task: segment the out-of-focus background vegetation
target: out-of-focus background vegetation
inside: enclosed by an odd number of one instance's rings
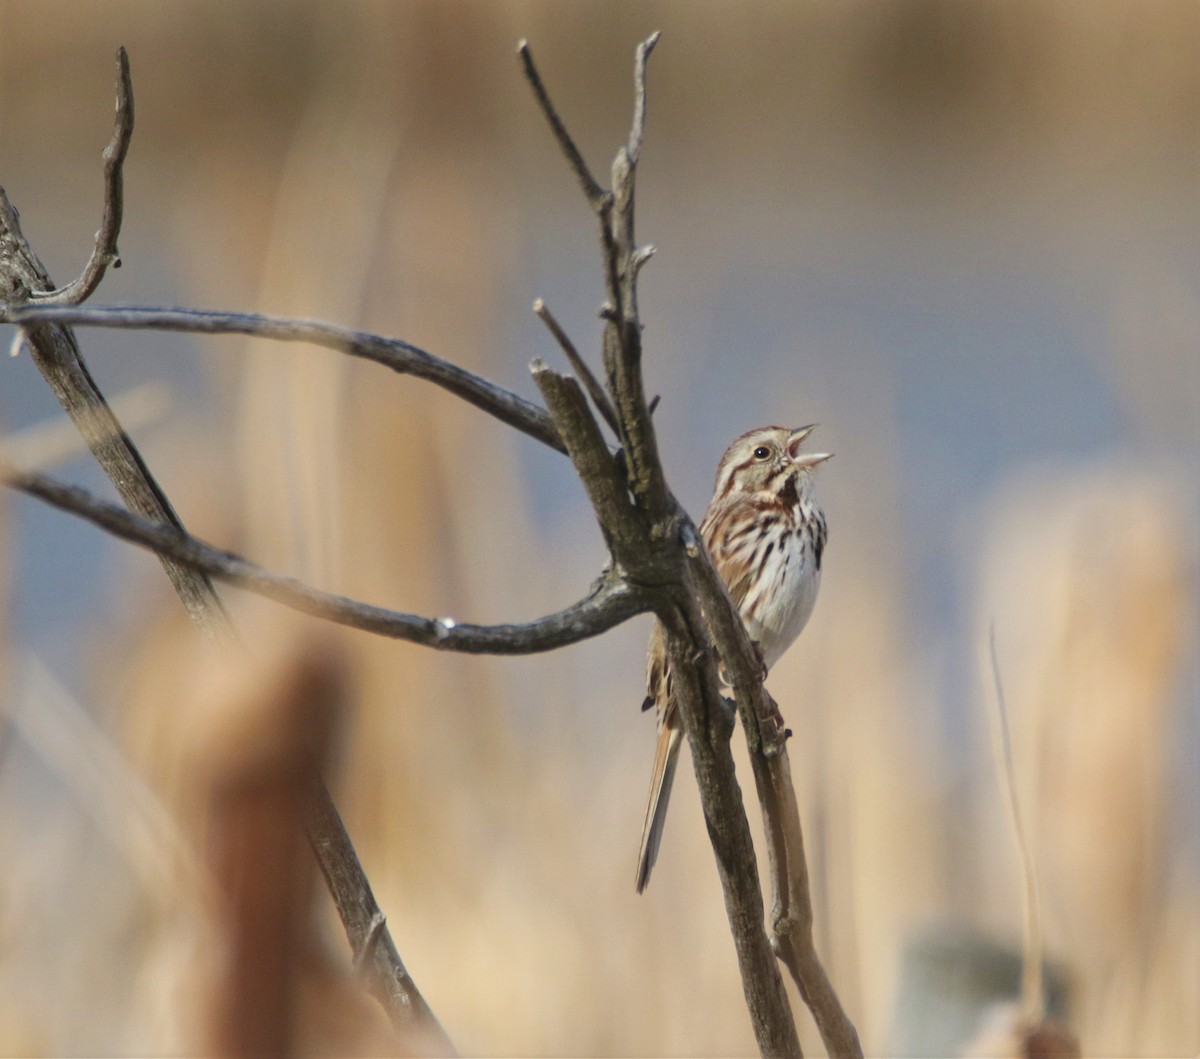
[[[1197,499],[1200,483],[1200,6],[1182,2],[448,3],[6,3],[0,4],[0,180],[56,280],[79,271],[98,221],[101,150],[111,131],[114,50],[129,48],[138,103],[119,270],[101,287],[99,302],[233,308],[318,317],[400,336],[533,397],[527,362],[559,355],[528,307],[540,295],[593,357],[601,296],[595,226],[521,79],[513,45],[526,36],[565,118],[600,172],[628,127],[633,46],[657,27],[639,205],[640,236],[660,251],[642,275],[647,375],[672,485],[694,515],[703,509],[723,445],[750,425],[819,421],[819,444],[837,453],[819,483],[832,532],[821,599],[809,628],[769,681],[788,719],[818,901],[818,941],[870,1055],[960,1052],[1013,977],[1021,936],[1020,871],[991,757],[980,658],[994,620],[1025,810],[1038,861],[1054,997],[1090,1055],[1193,1055],[1200,1046],[1200,725],[1196,654]],[[334,786],[402,955],[456,1043],[467,1054],[742,1054],[754,1050],[711,855],[686,769],[651,890],[637,898],[632,877],[654,735],[640,700],[646,619],[551,656],[502,660],[441,655],[355,633],[327,633],[349,660],[353,692]],[[154,560],[33,502],[4,495],[0,821],[0,1053],[108,1054],[194,1051],[194,862],[192,736],[208,685],[196,675],[196,638]],[[397,608],[487,622],[529,618],[578,598],[605,557],[591,514],[566,461],[429,386],[321,351],[224,339],[84,331],[81,346],[107,394],[134,392],[135,437],[192,531],[323,586]],[[2,364],[0,427],[13,434],[55,418],[58,408],[26,356]],[[109,495],[91,461],[76,453],[53,470]],[[241,621],[245,640],[263,637],[278,611],[257,607]]]

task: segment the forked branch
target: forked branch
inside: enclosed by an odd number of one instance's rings
[[[11,487],[78,516],[120,538],[177,561],[188,568],[268,598],[296,610],[346,626],[447,651],[512,655],[542,652],[565,646],[601,633],[650,607],[649,596],[618,577],[602,576],[583,599],[560,612],[527,623],[489,626],[460,623],[449,617],[429,618],[395,611],[317,589],[291,577],[264,568],[236,554],[215,547],[171,525],[149,522],[121,507],[96,498],[83,489],[58,482],[45,474],[20,470],[0,461],[0,478]]]
[[[637,246],[634,229],[636,177],[645,128],[646,60],[658,38],[656,33],[638,48],[634,74],[635,96],[629,143],[618,151],[612,167],[612,196],[595,193],[584,180],[585,195],[600,221],[603,264],[608,296],[603,352],[609,394],[626,454],[627,488],[622,499],[641,515],[642,538],[630,541],[617,531],[616,520],[631,524],[629,514],[610,501],[611,489],[588,488],[618,564],[634,578],[651,584],[674,583],[671,605],[655,607],[664,628],[678,695],[677,705],[691,748],[710,836],[713,843],[755,1033],[763,1054],[799,1054],[799,1045],[771,948],[789,969],[816,1022],[830,1056],[862,1056],[857,1035],[825,973],[813,943],[811,901],[800,820],[778,710],[762,684],[761,663],[736,610],[701,544],[693,524],[667,488],[643,387],[637,275],[654,248]],[[709,630],[730,675],[751,755],[767,838],[775,896],[770,947],[763,929],[763,905],[744,809],[736,786],[708,637]],[[537,378],[581,477],[589,484],[589,468],[579,454],[593,451],[586,429],[569,421],[563,411],[586,412],[581,399],[556,405],[543,370]],[[521,52],[526,74],[570,164],[579,171],[575,145],[558,118],[526,46]]]
[[[117,54],[118,77],[117,82],[116,117],[112,139],[104,151],[104,201],[101,224],[96,234],[93,250],[80,276],[62,288],[50,291],[30,291],[30,301],[45,305],[83,303],[97,289],[109,267],[118,268],[122,266],[117,243],[123,218],[123,167],[134,128],[133,94],[129,61],[125,48],[120,47]]]
[[[551,412],[407,343],[317,322],[243,314],[151,309],[85,309],[68,305],[31,306],[11,284],[9,317],[26,328],[34,352],[47,335],[71,337],[69,324],[246,334],[322,345],[428,379],[547,445],[569,454],[591,500],[614,560],[585,599],[563,612],[523,626],[482,627],[397,613],[313,589],[188,536],[171,511],[138,511],[137,516],[38,475],[2,468],[5,481],[154,550],[191,577],[218,577],[318,616],[442,649],[512,653],[550,649],[597,633],[649,608],[659,616],[678,689],[678,708],[687,734],[756,1039],[764,1055],[800,1056],[799,1041],[774,952],[791,972],[832,1056],[862,1056],[857,1035],[834,993],[813,946],[812,913],[800,822],[778,710],[762,686],[761,663],[692,523],[667,487],[642,377],[637,280],[654,247],[636,245],[634,226],[636,177],[646,126],[646,61],[658,38],[656,33],[638,48],[634,73],[635,97],[630,135],[613,160],[611,192],[598,184],[554,107],[525,41],[517,49],[530,86],[600,225],[604,287],[603,388],[548,311],[539,311],[622,446],[620,458],[610,451],[577,383],[536,363],[533,374]],[[714,644],[730,676],[750,751],[768,842],[775,899],[769,940],[753,847],[729,746],[731,728],[717,678]],[[350,919],[338,900],[357,959],[382,960],[403,995],[406,978],[367,886],[365,902]],[[139,492],[153,481],[139,460]],[[50,291],[44,274],[24,290]],[[358,868],[358,898],[366,883]]]
[[[186,530],[140,453],[122,427],[92,377],[70,328],[54,322],[28,328],[26,345],[33,360],[133,515],[175,539],[186,538]],[[115,266],[123,209],[123,166],[133,128],[133,94],[127,58],[123,49],[118,54],[118,98],[115,133],[105,155],[105,205],[94,251],[80,278],[58,291],[20,231],[17,215],[0,187],[0,320],[10,319],[13,310],[41,295],[50,312],[59,301],[83,300],[95,290],[110,264]],[[368,974],[397,1031],[416,1030],[428,1048],[452,1055],[454,1048],[407,973],[385,928]],[[320,806],[308,819],[308,837],[327,880],[336,876],[346,892],[373,917],[381,916],[368,882],[322,779],[314,778]],[[164,569],[194,623],[211,639],[232,644],[237,640],[229,617],[206,572],[159,552]],[[360,952],[366,934],[361,917],[342,916],[352,950]]]

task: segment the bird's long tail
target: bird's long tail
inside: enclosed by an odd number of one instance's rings
[[[656,861],[664,827],[672,784],[683,736],[682,730],[676,727],[663,727],[659,733],[649,798],[639,854],[636,885],[637,893],[642,893],[647,885],[651,871]]]

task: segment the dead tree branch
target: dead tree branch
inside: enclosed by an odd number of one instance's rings
[[[539,298],[534,301],[533,310],[544,323],[559,345],[576,375],[585,387],[593,403],[613,432],[617,435],[619,426],[615,411],[605,390],[543,300]]]
[[[81,488],[62,483],[43,473],[22,471],[0,459],[0,480],[11,487],[78,516],[116,536],[174,560],[189,569],[248,590],[306,614],[365,631],[438,649],[465,653],[522,654],[544,652],[595,636],[650,608],[650,596],[622,579],[603,574],[584,598],[560,612],[527,623],[489,626],[460,623],[450,617],[430,618],[394,611],[314,588],[296,579],[264,568],[232,552],[219,549],[168,524],[156,523],[135,516],[123,507],[100,500]]]
[[[313,614],[443,649],[510,653],[549,649],[602,631],[636,613],[653,608],[662,625],[677,689],[678,709],[687,734],[754,1032],[763,1055],[800,1056],[800,1046],[778,963],[786,964],[812,1013],[830,1056],[861,1056],[860,1045],[816,954],[803,837],[778,709],[762,685],[761,663],[691,521],[667,487],[641,373],[642,334],[637,295],[637,278],[654,247],[636,244],[634,223],[636,176],[646,127],[646,60],[658,39],[657,33],[638,47],[634,73],[635,96],[630,134],[612,164],[612,191],[599,185],[556,111],[525,42],[518,49],[526,77],[557,141],[599,221],[605,294],[602,357],[606,385],[602,387],[544,306],[539,311],[621,444],[620,456],[611,453],[578,382],[535,361],[531,370],[550,412],[405,342],[311,321],[243,314],[151,309],[83,309],[73,306],[30,307],[28,297],[9,297],[9,318],[27,329],[31,348],[48,334],[70,335],[67,324],[245,334],[324,345],[434,382],[535,439],[569,455],[594,508],[613,561],[584,600],[560,613],[523,626],[478,627],[400,614],[318,591],[189,537],[179,524],[157,513],[133,515],[40,476],[9,469],[0,473],[11,485],[67,508],[182,565],[262,593]],[[768,841],[774,900],[769,938],[751,836],[730,750],[732,725],[716,673],[718,654],[730,677],[749,748]],[[402,992],[406,978],[363,877],[357,894],[369,900],[348,917],[353,901],[339,903],[356,958],[374,963],[379,952]]]
[[[324,783],[317,782],[307,807],[305,826],[328,888],[351,942],[354,963],[364,977],[369,990],[392,1017],[394,1024],[400,1024],[393,1012],[405,1012],[404,1025],[416,1028],[423,1036],[422,1043],[442,1055],[455,1054],[450,1040],[409,974],[400,956],[339,813]]]
[[[171,525],[184,532],[183,524],[137,449],[112,412],[83,359],[73,332],[67,327],[50,323],[28,328],[25,343],[34,362],[130,510],[150,521]],[[48,274],[29,246],[20,229],[17,214],[0,187],[0,320],[7,319],[36,292],[50,293],[54,289]],[[228,617],[207,575],[163,556],[162,564],[193,621],[210,638],[221,639],[229,635]]]
[[[183,523],[96,385],[84,361],[71,328],[60,323],[47,323],[27,328],[26,341],[33,360],[128,507],[125,517],[151,525],[176,540],[188,538]],[[93,293],[109,266],[118,264],[117,246],[123,214],[123,167],[133,129],[133,95],[128,59],[123,48],[118,53],[117,125],[105,155],[105,203],[94,252],[79,279],[56,292],[45,269],[22,234],[17,213],[0,187],[0,320],[10,319],[12,311],[40,297],[49,312],[61,302],[81,300]],[[372,962],[371,976],[382,981],[373,991],[384,1000],[389,1017],[398,1030],[415,1029],[449,1055],[454,1048],[406,972],[385,929],[384,942],[375,948],[383,955]],[[309,817],[309,839],[327,880],[338,873],[374,916],[382,916],[357,857],[345,856],[354,850],[322,780],[316,778],[320,810]],[[205,570],[170,556],[169,549],[155,549],[175,590],[194,623],[211,639],[231,645],[237,641],[230,618]],[[358,919],[342,918],[353,951],[361,951],[366,935]]]
[[[597,450],[598,428],[587,429],[582,395],[566,402],[566,379],[554,384],[545,369],[535,365],[535,376],[595,507],[618,565],[637,583],[673,586],[669,604],[656,606],[679,690],[679,709],[692,753],[709,832],[714,846],[752,1022],[763,1055],[799,1054],[799,1044],[771,948],[789,969],[814,1017],[830,1056],[862,1056],[857,1035],[825,973],[813,943],[811,901],[800,820],[778,710],[763,686],[759,658],[687,515],[667,489],[641,377],[641,330],[637,299],[637,276],[654,247],[637,245],[634,230],[636,172],[644,136],[646,59],[659,38],[656,33],[638,48],[634,72],[635,100],[629,143],[618,151],[612,167],[613,192],[597,189],[554,108],[526,45],[520,51],[526,75],[561,147],[580,179],[588,201],[599,218],[607,291],[603,360],[628,472],[624,491],[594,484],[598,468],[603,478],[611,474]],[[735,780],[708,631],[731,676],[750,751],[767,837],[775,897],[770,945],[763,927],[763,903],[748,825]]]
[[[561,452],[566,452],[552,420],[542,408],[482,377],[404,341],[323,322],[250,313],[133,307],[19,306],[9,307],[7,319],[32,331],[34,324],[50,324],[211,334],[239,334],[286,342],[302,342],[329,348],[391,368],[395,372],[430,381],[520,431]]]
[[[576,176],[590,204],[599,210],[608,194],[595,179],[551,101],[533,61],[528,42],[522,38],[517,48],[527,79],[559,145]]]
[[[802,828],[786,745],[790,733],[781,727],[779,710],[762,683],[760,667],[745,629],[722,583],[705,557],[696,556],[691,562],[698,594],[719,652],[730,676],[747,744],[763,820],[773,894],[771,920],[773,950],[788,969],[815,1022],[830,1056],[862,1056],[857,1030],[843,1008],[815,948],[812,901]]]
[[[112,139],[104,151],[104,204],[100,228],[96,234],[94,248],[80,276],[64,287],[51,291],[30,291],[30,301],[43,305],[74,304],[85,302],[98,287],[109,267],[120,268],[121,262],[117,243],[123,218],[123,167],[131,139],[134,125],[134,111],[130,67],[126,51],[122,46],[117,53],[118,78],[117,83],[116,117]]]

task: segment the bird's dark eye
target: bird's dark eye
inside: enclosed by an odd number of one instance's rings
[[[753,455],[756,460],[764,460],[768,458],[770,454],[769,448],[765,446],[759,446],[754,450]]]

